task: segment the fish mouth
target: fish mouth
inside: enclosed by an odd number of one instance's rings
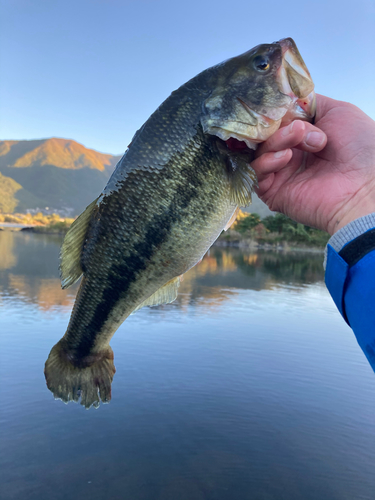
[[[280,91],[292,99],[292,104],[282,120],[282,125],[286,125],[295,119],[299,119],[311,122],[313,122],[316,114],[316,96],[314,90],[314,83],[293,39],[291,38],[286,38],[276,42],[281,47],[282,55],[282,63],[278,71],[277,79]]]
[[[280,92],[290,98],[290,104],[274,109],[267,110],[266,114],[261,114],[254,111],[248,104],[238,97],[237,99],[249,115],[250,122],[256,123],[256,134],[249,135],[236,133],[228,131],[226,134],[231,136],[230,140],[223,134],[222,138],[226,140],[227,144],[230,149],[243,150],[255,149],[259,143],[264,141],[280,127],[285,126],[297,119],[313,123],[316,112],[316,96],[314,90],[314,83],[293,39],[291,38],[286,38],[274,43],[281,49],[281,63],[276,75],[276,79]],[[247,147],[242,146],[244,142]]]
[[[280,93],[281,103],[274,106],[270,105],[261,108],[257,108],[238,96],[236,98],[242,110],[241,121],[234,119],[224,122],[208,119],[203,130],[215,135],[224,142],[230,150],[247,154],[253,156],[258,144],[266,140],[281,127],[285,126],[297,119],[310,122],[314,121],[316,110],[316,98],[314,90],[314,83],[293,39],[286,38],[272,44],[272,49],[279,53],[279,62],[275,74],[277,87]]]

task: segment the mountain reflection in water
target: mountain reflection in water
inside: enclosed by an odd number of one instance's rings
[[[214,247],[201,263],[186,274],[177,300],[172,304],[143,309],[128,318],[111,340],[117,371],[113,380],[112,402],[96,411],[55,401],[46,387],[43,369],[49,351],[66,330],[77,286],[61,291],[58,273],[58,256],[62,237],[0,231],[0,383],[1,400],[0,423],[0,497],[9,500],[104,500],[248,500],[373,500],[375,488],[375,421],[374,374],[355,341],[355,337],[337,311],[323,283],[322,254],[248,252]]]
[[[280,285],[302,285],[322,282],[324,278],[321,254],[303,253],[246,252],[234,249],[225,249],[213,247],[198,265],[185,274],[179,290],[179,296],[172,306],[183,309],[189,304],[198,302],[206,307],[217,307],[231,296],[231,288],[256,290],[271,289]],[[54,235],[40,235],[24,232],[1,231],[0,236],[0,300],[20,301],[35,305],[44,312],[59,307],[72,307],[78,287],[78,283],[66,290],[61,290],[58,268],[58,259],[62,238]],[[172,307],[169,305],[158,308]]]
[[[35,305],[42,310],[46,311],[61,306],[72,307],[77,289],[77,285],[68,290],[61,290],[58,267],[59,251],[62,240],[61,237],[53,235],[39,235],[23,232],[0,231],[0,300],[8,300],[14,303],[21,302]]]

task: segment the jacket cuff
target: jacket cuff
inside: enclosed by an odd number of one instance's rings
[[[342,228],[333,235],[329,240],[325,251],[324,264],[323,263],[324,269],[326,269],[328,253],[328,246],[331,246],[338,254],[345,245],[359,236],[374,228],[375,228],[375,212],[370,214],[363,217],[357,219],[351,222]]]
[[[345,294],[348,283],[348,278],[350,269],[369,253],[375,251],[375,213],[369,215],[356,220],[345,226],[331,237],[326,248],[324,265],[326,270],[325,277],[326,285],[338,309],[346,322],[350,325],[345,309]]]

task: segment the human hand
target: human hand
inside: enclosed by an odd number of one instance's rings
[[[317,95],[317,108],[315,126],[298,120],[287,126],[280,129],[266,141],[259,146],[252,166],[257,174],[259,187],[255,190],[259,197],[268,205],[271,210],[281,212],[298,222],[324,230],[332,234],[354,219],[375,212],[375,122],[356,106],[345,102],[337,101],[321,95]]]

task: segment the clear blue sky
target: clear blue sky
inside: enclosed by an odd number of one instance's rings
[[[266,43],[290,36],[294,38],[314,79],[317,92],[355,103],[375,120],[375,0],[312,1],[304,2],[291,0],[223,1],[192,0],[184,2],[168,0],[155,1],[85,0],[0,0],[0,71],[0,139],[30,139],[52,137],[70,138],[99,151],[117,154],[124,152],[134,133],[163,100],[176,88],[204,69],[247,50],[260,43]]]

